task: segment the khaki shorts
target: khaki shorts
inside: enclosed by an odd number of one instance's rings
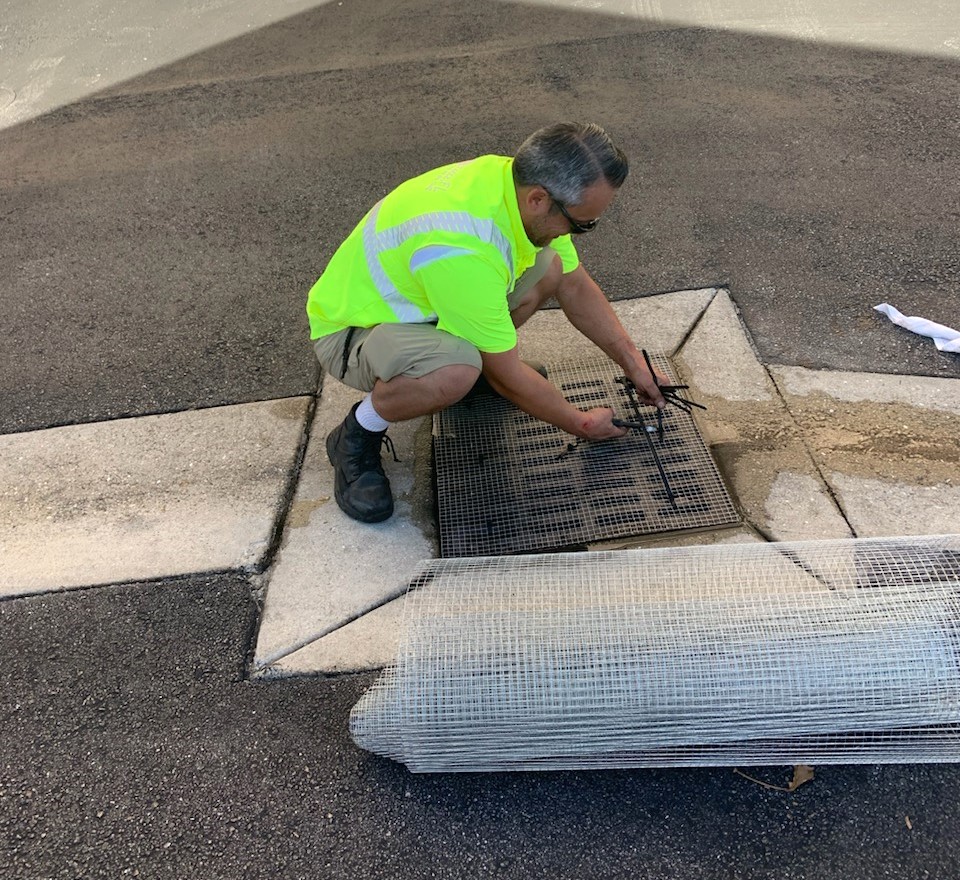
[[[319,362],[326,372],[351,387],[368,392],[372,390],[377,380],[388,381],[398,375],[418,378],[446,366],[467,365],[481,369],[481,356],[476,347],[464,340],[438,329],[434,324],[386,323],[368,328],[348,328],[315,340],[314,349]],[[510,310],[516,308],[525,293],[545,275],[556,253],[549,247],[538,252],[537,262],[521,276],[508,298]],[[344,365],[344,347],[349,336],[350,348]]]

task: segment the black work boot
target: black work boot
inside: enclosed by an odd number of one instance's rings
[[[394,504],[389,481],[384,472],[381,461],[381,445],[386,433],[366,431],[357,421],[355,415],[358,404],[353,406],[344,421],[327,436],[326,447],[329,460],[335,470],[335,498],[339,507],[351,518],[366,523],[377,523],[387,519],[393,514]]]

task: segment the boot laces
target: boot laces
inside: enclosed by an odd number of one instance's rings
[[[393,442],[385,433],[378,438],[376,434],[371,434],[364,445],[360,461],[361,471],[375,470],[383,474],[381,456],[381,448],[385,446],[392,456],[395,462],[399,462]]]
[[[385,447],[389,451],[393,458],[394,462],[399,463],[400,461],[397,455],[394,444],[390,437],[385,433],[383,436],[381,445]]]

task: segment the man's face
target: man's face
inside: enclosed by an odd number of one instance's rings
[[[601,179],[586,189],[579,204],[575,205],[563,203],[561,210],[558,202],[547,192],[539,187],[535,188],[530,198],[530,211],[525,227],[529,239],[536,247],[544,247],[558,237],[575,232],[574,225],[589,224],[599,218],[609,206],[616,194],[617,190]],[[563,209],[569,217],[565,216]]]

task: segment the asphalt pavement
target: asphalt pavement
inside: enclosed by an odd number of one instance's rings
[[[906,333],[895,332],[870,308],[880,302],[948,324],[959,312],[960,252],[957,247],[960,112],[956,59],[908,55],[498,2],[470,5],[422,0],[393,4],[363,1],[326,4],[8,129],[2,139],[6,362],[0,430],[10,432],[78,422],[311,393],[317,379],[308,344],[302,293],[365,210],[393,185],[425,168],[486,152],[512,152],[529,131],[559,117],[599,118],[632,157],[634,172],[598,235],[582,242],[583,256],[611,297],[729,285],[765,363],[956,377],[957,362]]]
[[[946,32],[941,53],[820,39],[808,25],[821,7],[805,3],[796,36],[697,20],[668,20],[649,3],[553,6],[443,0],[343,0],[229,30],[221,40],[76,97],[0,129],[0,295],[4,339],[0,363],[0,434],[11,435],[67,425],[316,395],[318,375],[307,338],[304,294],[338,243],[371,203],[398,181],[425,168],[484,152],[511,152],[529,131],[556,118],[596,119],[623,145],[633,161],[631,178],[599,232],[583,240],[583,259],[614,300],[717,285],[729,291],[763,364],[958,379],[960,362],[871,311],[881,301],[954,327],[960,325],[960,44]],[[372,679],[371,674],[251,681],[249,675],[262,602],[260,574],[240,567],[217,573],[52,592],[0,600],[0,874],[6,877],[571,877],[728,878],[953,877],[960,854],[959,770],[953,765],[817,767],[815,780],[790,793],[769,789],[727,769],[421,777],[354,748],[345,729],[349,709]],[[0,23],[0,47],[17,49],[33,76],[56,70],[61,49],[45,49],[62,9],[42,3],[43,37]],[[785,786],[791,768],[741,768],[766,782]],[[0,113],[30,89],[0,79]],[[119,27],[103,45],[128,52],[131,35]],[[850,3],[848,31],[865,11]],[[203,4],[209,18],[231,4]]]

